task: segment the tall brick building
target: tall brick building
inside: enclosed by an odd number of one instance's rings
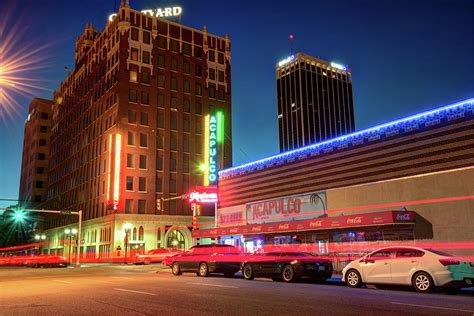
[[[23,150],[20,182],[19,199],[25,207],[32,207],[40,205],[46,201],[48,182],[49,149],[50,145],[51,115],[51,107],[53,102],[50,100],[34,98],[29,106],[29,113],[25,122]]]
[[[90,23],[76,40],[75,67],[54,93],[53,122],[51,133],[51,157],[48,192],[48,202],[51,208],[60,209],[83,210],[87,228],[87,220],[99,223],[103,217],[121,219],[120,221],[143,221],[146,217],[150,230],[191,223],[192,212],[188,202],[178,199],[167,200],[187,193],[189,188],[203,184],[203,175],[199,168],[204,160],[204,116],[218,110],[223,112],[226,119],[225,142],[221,164],[222,168],[231,166],[231,117],[230,41],[228,36],[220,37],[208,33],[205,25],[202,31],[190,28],[147,12],[132,10],[127,2],[121,4],[118,13],[110,17],[103,32],[98,32]],[[115,230],[113,238],[104,233],[104,240],[117,244],[123,236],[116,234],[123,230],[121,226],[108,221],[104,231]],[[49,223],[50,228],[72,223],[75,219],[62,216],[51,216]],[[160,198],[166,199],[158,210],[156,201]],[[147,248],[156,248],[157,244],[153,241]],[[164,243],[158,234],[158,246]],[[85,245],[90,247],[86,236]],[[89,236],[87,231],[82,235]]]

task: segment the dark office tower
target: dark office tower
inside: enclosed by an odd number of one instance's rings
[[[284,152],[350,133],[355,131],[351,71],[346,66],[326,61],[301,53],[297,53],[279,62],[276,67],[279,135],[280,152]]]

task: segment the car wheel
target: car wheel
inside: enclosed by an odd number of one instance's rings
[[[429,293],[432,289],[434,285],[434,283],[431,277],[428,273],[424,272],[419,272],[414,275],[412,280],[412,284],[416,291],[423,293]]]
[[[282,270],[282,277],[283,281],[288,282],[293,282],[296,278],[294,268],[290,265],[285,265]]]
[[[353,269],[352,269],[347,272],[345,277],[346,283],[346,285],[353,288],[357,288],[361,286],[362,282],[361,276],[359,272],[357,270]]]
[[[208,272],[208,267],[206,263],[201,263],[199,266],[199,276],[203,277],[207,277],[209,273]]]
[[[180,269],[179,263],[175,262],[172,265],[172,271],[173,275],[177,276],[182,274],[180,273],[182,273]]]
[[[254,278],[252,266],[249,264],[245,264],[243,268],[242,267],[242,271],[244,278],[244,279],[249,280],[253,280]]]

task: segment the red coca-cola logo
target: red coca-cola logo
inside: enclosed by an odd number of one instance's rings
[[[280,224],[278,227],[278,229],[289,229],[289,224]]]
[[[229,230],[231,234],[232,233],[237,233],[238,231],[238,229],[236,228],[231,229]]]
[[[356,216],[358,217],[348,218],[347,220],[347,224],[361,224],[362,222],[362,217],[360,216]]]
[[[410,221],[411,219],[411,217],[409,213],[401,214],[400,213],[396,215],[396,220],[399,221]]]
[[[252,227],[252,231],[255,232],[259,232],[263,229],[262,228],[261,226],[255,226],[257,227]]]
[[[322,221],[320,220],[316,221],[314,221],[310,222],[309,226],[312,227],[322,227]]]

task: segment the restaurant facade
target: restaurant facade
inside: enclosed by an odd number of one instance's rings
[[[212,238],[216,241],[243,247],[248,252],[258,252],[263,247],[267,248],[294,245],[299,249],[316,253],[364,252],[380,246],[401,243],[431,247],[442,248],[452,253],[472,255],[473,249],[463,245],[474,239],[474,99],[470,99],[416,115],[243,165],[220,171],[218,184],[219,202],[216,228],[193,230],[192,234],[198,244],[201,238]]]

